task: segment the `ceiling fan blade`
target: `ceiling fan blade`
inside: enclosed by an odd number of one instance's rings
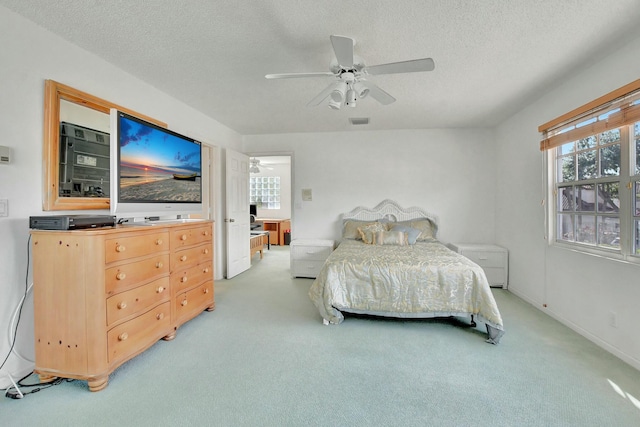
[[[435,69],[435,64],[432,58],[424,58],[422,59],[410,60],[406,61],[383,64],[371,66],[367,66],[365,70],[367,74],[375,75],[401,73],[431,71]]]
[[[334,74],[330,72],[311,72],[309,73],[291,73],[273,74],[269,74],[265,75],[265,79],[279,79],[296,78],[319,77],[330,76],[334,76]]]
[[[397,100],[392,96],[380,88],[376,85],[365,80],[360,80],[359,82],[366,87],[369,91],[368,95],[372,97],[382,104],[387,105],[392,103]]]
[[[354,43],[353,39],[347,37],[331,35],[330,38],[336,58],[339,64],[342,68],[349,69],[353,68],[354,48]]]
[[[327,87],[315,97],[310,101],[307,104],[308,107],[317,106],[321,104],[331,93],[338,84],[340,82],[334,82]]]

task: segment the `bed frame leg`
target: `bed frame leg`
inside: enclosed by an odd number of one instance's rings
[[[472,327],[476,327],[477,325],[474,319],[474,315],[472,313],[471,318],[471,325]]]

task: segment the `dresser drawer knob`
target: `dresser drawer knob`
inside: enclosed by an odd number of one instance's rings
[[[188,303],[187,299],[185,299],[181,301],[181,306],[186,306]]]
[[[187,260],[187,256],[186,255],[182,255],[180,258],[180,261],[185,261]]]
[[[157,262],[156,264],[156,268],[161,268],[163,267],[163,263],[161,262]]]
[[[209,290],[208,288],[203,288],[203,292],[204,294],[208,294]]]
[[[183,241],[187,240],[188,236],[186,234],[182,234],[184,235],[181,235],[180,239]]]
[[[162,320],[164,317],[164,313],[160,312],[162,313],[158,313],[156,316],[157,321],[158,320]]]
[[[163,242],[162,239],[157,239],[155,242],[155,244],[159,246],[162,245]]]
[[[165,289],[165,288],[161,286],[157,288],[156,291],[158,294],[163,292]]]
[[[126,332],[124,332],[118,336],[118,340],[121,341],[123,341],[127,339],[128,337],[128,333]]]
[[[185,283],[188,279],[189,278],[185,275],[186,276],[181,277],[180,281],[183,283]]]
[[[208,236],[209,232],[208,234],[208,230],[206,230],[202,232],[203,237],[204,236]]]
[[[123,245],[117,245],[116,248],[116,252],[124,252],[126,249],[127,248]]]
[[[203,270],[203,274],[204,272],[205,274],[209,272],[209,268],[207,267],[206,266]]]
[[[122,272],[118,272],[116,276],[116,279],[119,280],[124,280],[126,277],[126,273]]]
[[[117,303],[117,308],[119,309],[123,309],[127,307],[127,303],[124,301]]]
[[[209,249],[207,248],[206,248],[202,251],[204,255],[205,253],[205,255],[209,253]]]

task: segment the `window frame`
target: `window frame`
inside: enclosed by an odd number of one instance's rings
[[[549,205],[546,213],[548,224],[547,237],[549,244],[570,250],[640,265],[640,161],[638,157],[637,149],[640,144],[640,120],[620,126],[620,171],[618,176],[600,176],[599,158],[601,146],[598,142],[591,148],[564,153],[559,153],[564,144],[546,150],[545,163]],[[576,188],[582,185],[596,185],[611,182],[618,182],[619,211],[617,216],[619,223],[619,248],[598,245],[598,217],[616,217],[616,215],[598,211],[596,197],[593,211],[579,211],[575,205],[571,211],[560,211],[559,200],[560,189],[568,187]],[[572,215],[573,221],[580,214],[594,217],[596,243],[585,243],[574,240],[566,240],[559,238],[559,217],[563,213]],[[577,158],[579,153],[594,150],[596,154],[596,176],[578,180],[578,164],[575,168],[575,180],[560,180],[561,166],[560,159],[570,156]],[[603,132],[598,132],[594,135],[599,135]],[[574,233],[576,229],[574,223],[573,227]]]

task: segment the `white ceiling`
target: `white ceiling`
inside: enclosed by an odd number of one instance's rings
[[[568,75],[604,57],[607,48],[618,47],[640,34],[640,0],[278,0],[91,1],[83,0],[0,0],[0,4],[99,56],[244,135],[253,134],[324,131],[471,127],[496,125]],[[356,108],[329,109],[326,105],[306,108],[306,104],[331,82],[331,77],[266,81],[264,74],[274,73],[327,71],[333,55],[329,38],[331,33],[356,38],[355,52],[369,65],[427,57],[433,58],[437,66],[433,72],[374,76],[368,78],[396,98],[397,102],[384,107],[371,98],[360,100]],[[370,125],[351,127],[348,117],[370,117]]]

